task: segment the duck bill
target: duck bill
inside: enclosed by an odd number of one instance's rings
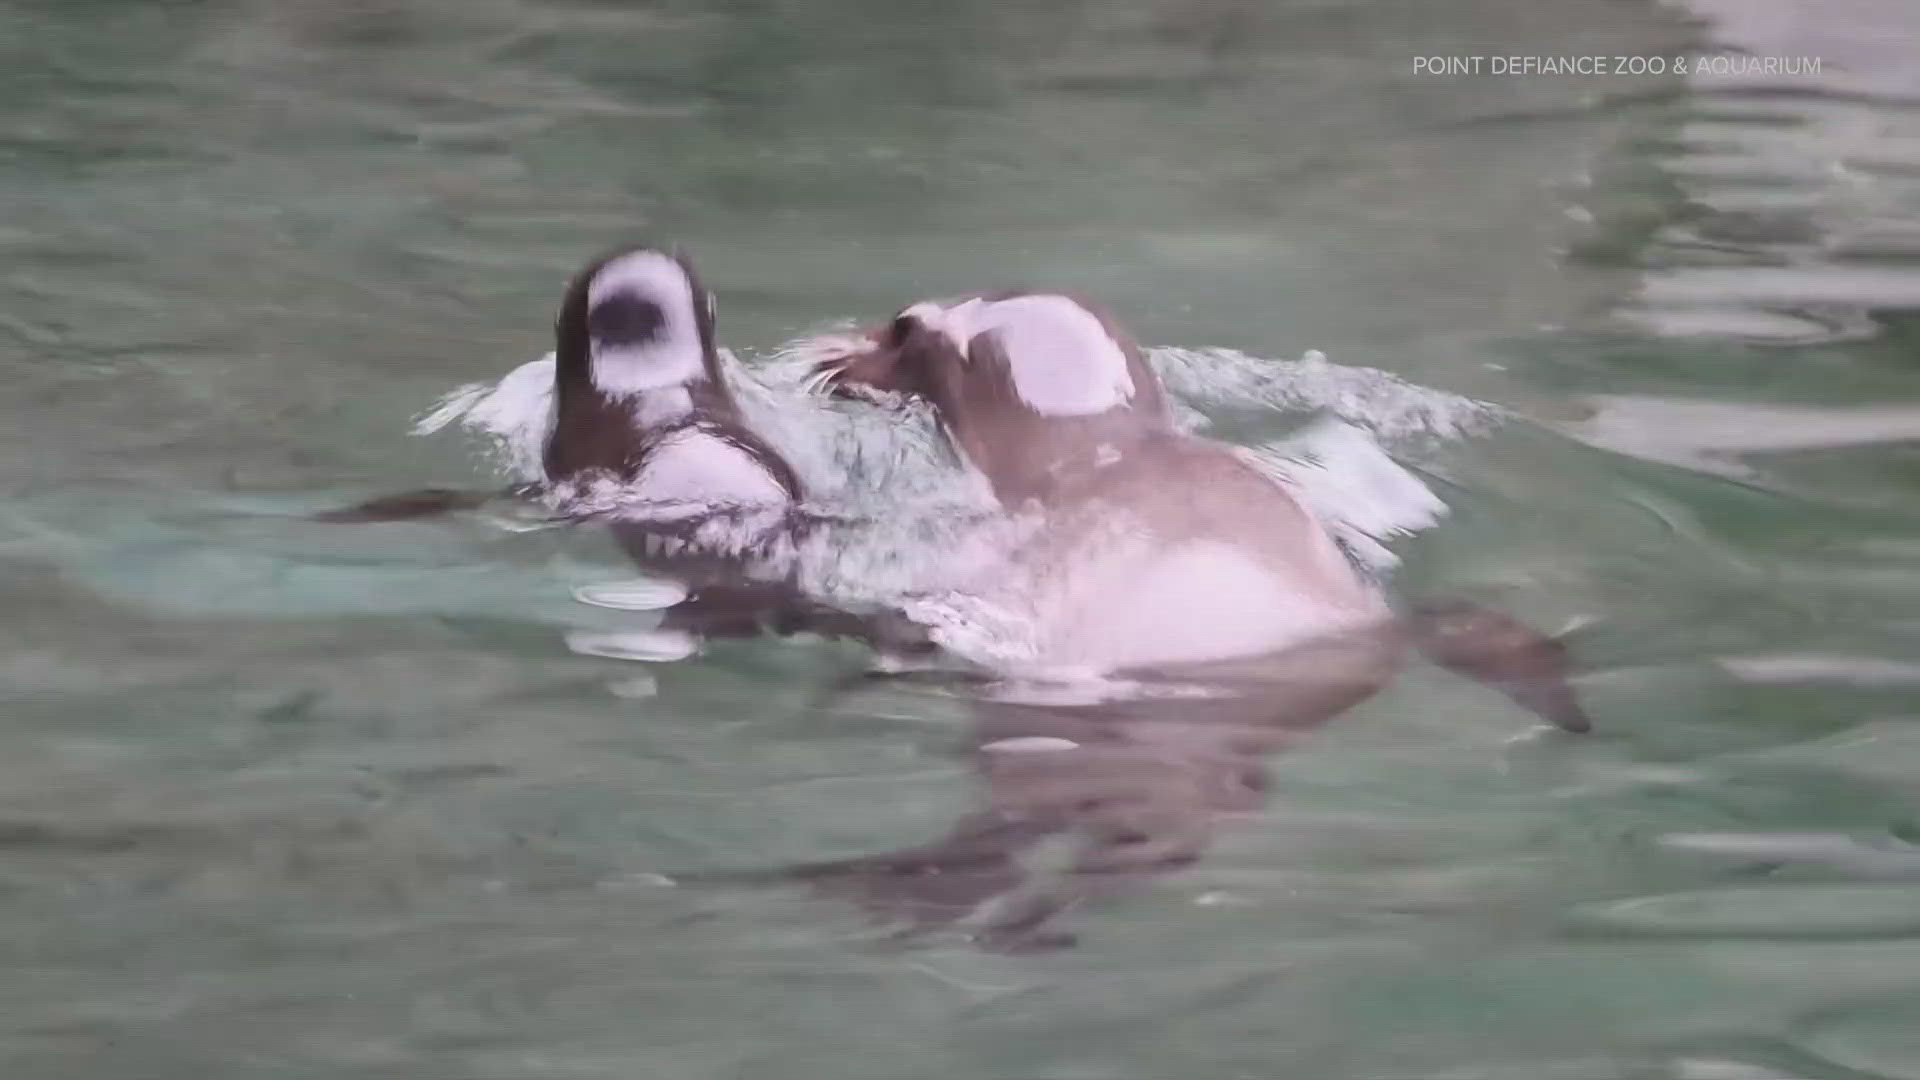
[[[875,400],[906,391],[900,380],[899,350],[885,343],[888,328],[881,327],[851,335],[841,341],[832,343],[826,355],[814,365],[810,385],[837,397],[867,400]]]

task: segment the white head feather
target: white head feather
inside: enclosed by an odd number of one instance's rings
[[[1070,298],[1057,295],[1028,295],[993,301],[973,299],[948,307],[928,302],[915,305],[904,312],[950,340],[964,357],[977,336],[994,332],[1007,360],[1016,393],[1034,412],[1048,416],[1080,416],[1100,413],[1125,405],[1136,391],[1125,353],[1096,316]]]
[[[613,397],[630,397],[649,390],[675,386],[707,377],[696,311],[697,297],[685,270],[670,256],[654,251],[638,251],[612,259],[595,273],[588,290],[588,311],[608,300],[622,295],[658,307],[663,322],[647,342],[601,342],[589,336],[589,373],[595,386]]]

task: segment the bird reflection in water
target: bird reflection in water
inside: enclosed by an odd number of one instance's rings
[[[1191,864],[1203,854],[1223,819],[1263,804],[1266,757],[1385,686],[1414,648],[1453,671],[1487,682],[1566,731],[1591,727],[1568,686],[1565,648],[1497,611],[1456,599],[1394,612],[1290,493],[1224,445],[1175,430],[1158,379],[1110,317],[1085,301],[1053,294],[1003,293],[912,305],[845,354],[822,363],[822,380],[839,394],[928,401],[961,457],[984,475],[1003,507],[1041,521],[998,565],[957,588],[962,599],[1019,615],[1022,667],[1094,677],[1052,683],[1056,700],[1035,699],[1032,679],[991,684],[972,701],[974,753],[987,801],[936,841],[901,851],[795,867],[793,875],[919,932],[966,922],[985,945],[1016,949],[1065,945],[1072,935],[1050,928],[1057,914]],[[1032,865],[1031,854],[1056,837],[1068,848],[1065,865],[1053,873]]]
[[[936,582],[860,605],[822,596],[805,584],[803,551],[833,555],[843,539],[873,544],[871,525],[811,514],[793,470],[743,424],[718,370],[710,305],[683,255],[638,248],[592,263],[569,288],[560,319],[544,498],[565,520],[606,523],[639,567],[665,580],[581,590],[587,603],[652,613],[648,630],[574,636],[577,650],[600,655],[664,660],[693,651],[693,636],[810,632],[861,639],[887,655],[970,672],[971,747],[986,799],[938,839],[900,851],[796,866],[779,875],[849,899],[914,935],[962,925],[987,947],[1030,950],[1072,941],[1053,925],[1061,912],[1194,863],[1226,819],[1262,806],[1268,756],[1385,686],[1412,651],[1494,687],[1567,732],[1591,726],[1569,687],[1566,649],[1497,611],[1457,599],[1394,610],[1293,494],[1230,447],[1177,429],[1158,378],[1114,319],[1084,300],[1048,293],[1002,293],[915,304],[821,363],[816,381],[838,395],[930,404],[955,455],[984,478],[1000,508],[978,530],[991,552],[932,551]],[[405,519],[482,505],[486,494],[431,490],[369,502],[322,517],[339,522]],[[1059,847],[1064,863],[1047,870],[1038,857]]]

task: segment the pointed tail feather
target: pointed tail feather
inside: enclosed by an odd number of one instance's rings
[[[1504,613],[1469,601],[1455,599],[1418,604],[1407,618],[1413,639],[1421,651],[1438,665],[1498,689],[1513,701],[1565,731],[1589,733],[1593,725],[1567,681],[1574,664],[1564,643],[1544,635]]]

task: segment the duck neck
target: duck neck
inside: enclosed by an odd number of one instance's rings
[[[549,478],[558,481],[585,471],[602,470],[624,475],[637,464],[645,441],[659,432],[699,419],[734,420],[737,410],[725,389],[704,376],[673,385],[650,388],[615,398],[590,385],[557,385],[553,430],[548,442],[545,462]]]

